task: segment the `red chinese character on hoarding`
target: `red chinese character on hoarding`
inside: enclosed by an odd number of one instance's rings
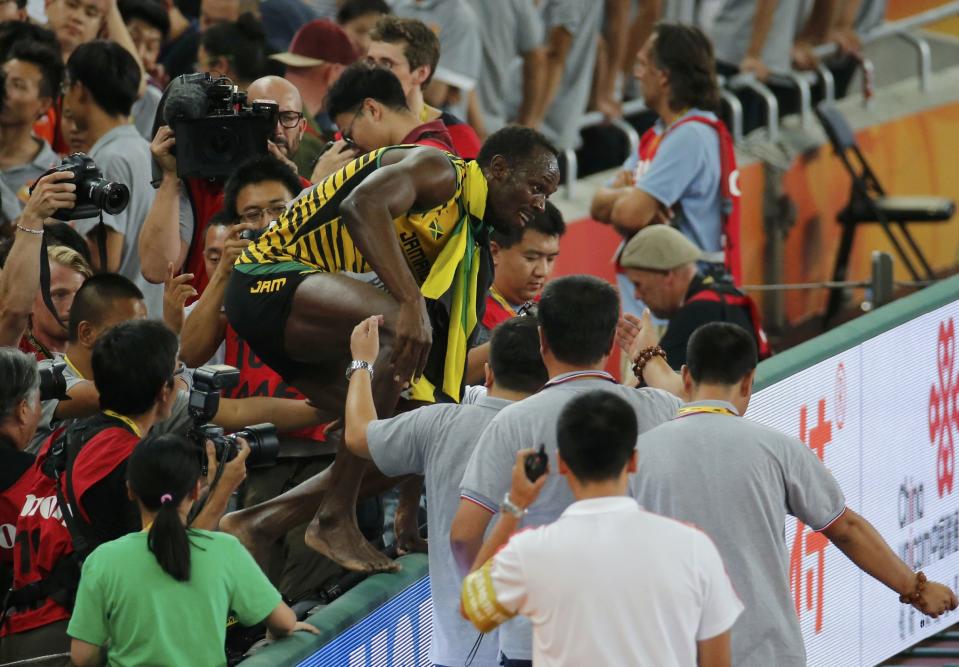
[[[957,409],[957,397],[959,397],[959,382],[956,377],[955,360],[956,345],[954,324],[951,318],[946,322],[940,322],[938,331],[937,360],[938,385],[932,384],[930,391],[928,418],[930,440],[932,444],[937,446],[936,463],[936,473],[938,494],[940,498],[952,492],[955,458],[953,436],[953,429],[959,428],[959,409]]]
[[[815,611],[815,634],[821,633],[823,627],[825,551],[829,540],[823,535],[810,529],[798,520],[791,551],[789,572],[790,584],[793,594],[797,616],[802,617],[803,607],[807,611]],[[820,460],[824,461],[825,446],[832,440],[832,422],[825,418],[826,399],[819,399],[816,426],[807,430],[807,406],[803,405],[800,409],[800,439],[814,451]],[[814,565],[807,569],[803,568],[805,557],[814,557]],[[803,588],[806,588],[805,605],[803,605]]]

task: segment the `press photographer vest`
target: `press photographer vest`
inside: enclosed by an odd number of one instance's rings
[[[140,438],[131,427],[119,419],[100,414],[55,432],[45,444],[28,474],[31,484],[17,520],[14,554],[14,587],[8,598],[9,609],[0,636],[31,630],[70,617],[78,583],[82,561],[101,541],[94,536],[82,503],[84,494],[128,459]],[[61,510],[61,499],[75,509],[74,518],[65,518]],[[57,443],[65,444],[63,455],[56,458]],[[59,485],[54,472],[56,466],[62,467]]]
[[[740,205],[741,193],[739,185],[739,172],[736,160],[734,142],[723,122],[702,116],[689,116],[669,126],[658,135],[653,127],[646,131],[641,137],[639,151],[639,163],[637,167],[637,176],[641,176],[652,162],[662,143],[671,131],[687,123],[696,122],[710,126],[719,134],[720,174],[721,243],[724,253],[725,270],[732,276],[735,284],[742,284],[740,215]]]
[[[15,541],[17,519],[22,508],[24,499],[32,484],[34,477],[30,474],[35,462],[35,457],[27,452],[17,451],[12,443],[0,443],[0,497],[0,569],[3,573],[0,577],[0,591],[5,591],[10,585],[12,576],[13,548]]]
[[[238,369],[240,374],[239,384],[234,388],[223,390],[222,396],[235,399],[253,396],[264,396],[302,400],[307,398],[295,388],[284,381],[281,376],[260,359],[249,345],[237,335],[232,326],[228,324],[225,335],[225,364]],[[325,441],[326,423],[296,431],[284,435],[299,437],[321,442]]]
[[[193,214],[194,224],[192,237],[183,268],[183,273],[192,273],[194,278],[191,284],[197,291],[198,296],[202,293],[209,281],[206,271],[203,255],[206,231],[209,221],[223,206],[223,182],[207,179],[188,178],[181,181],[185,186],[187,195]]]
[[[756,341],[759,360],[763,360],[772,356],[772,350],[762,324],[761,314],[754,300],[741,292],[733,285],[724,281],[718,281],[710,277],[703,280],[703,288],[688,298],[684,305],[696,302],[711,302],[720,303],[724,308],[731,307],[741,308],[747,312],[752,326],[752,332]]]

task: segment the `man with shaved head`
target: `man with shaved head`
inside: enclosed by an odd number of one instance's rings
[[[250,84],[247,93],[248,99],[253,100],[271,101],[277,103],[279,108],[278,119],[268,146],[270,153],[284,162],[296,173],[298,168],[292,160],[298,149],[307,126],[307,121],[302,111],[303,105],[300,93],[294,84],[281,77],[271,75],[259,78]],[[302,174],[308,178],[310,174]]]

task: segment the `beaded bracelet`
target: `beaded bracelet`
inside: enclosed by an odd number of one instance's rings
[[[37,235],[42,235],[45,231],[43,229],[37,230],[28,228],[23,226],[18,223],[15,223],[16,228],[21,231],[32,234]]]
[[[901,603],[908,604],[914,604],[918,602],[927,581],[926,575],[921,571],[916,572],[916,585],[914,590],[910,593],[900,595],[899,599]]]
[[[632,369],[635,376],[638,380],[643,380],[643,372],[648,362],[655,356],[660,356],[665,362],[667,359],[667,354],[659,344],[642,349],[634,361]]]

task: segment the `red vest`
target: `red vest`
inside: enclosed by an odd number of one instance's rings
[[[652,162],[660,146],[668,133],[681,125],[691,122],[699,122],[710,126],[718,133],[720,145],[720,187],[721,209],[721,243],[724,251],[726,271],[732,276],[735,284],[741,284],[742,279],[740,221],[740,206],[741,192],[739,186],[739,172],[736,161],[734,144],[731,136],[722,121],[709,119],[703,116],[690,116],[670,126],[660,134],[656,134],[655,128],[650,128],[641,138],[639,150],[640,170],[646,165]]]
[[[13,548],[15,541],[17,519],[21,511],[27,494],[35,481],[32,472],[34,468],[31,464],[18,479],[0,492],[0,566],[13,563],[14,553]]]
[[[227,324],[225,338],[225,364],[238,368],[240,375],[240,381],[237,387],[223,391],[223,395],[229,398],[243,398],[251,396],[264,396],[305,400],[305,396],[283,380],[281,376],[263,362],[246,342],[238,336],[232,326]],[[315,440],[321,442],[325,441],[326,423],[294,432],[289,435]]]
[[[451,114],[443,112],[440,118],[446,126],[452,141],[453,146],[456,154],[465,160],[474,160],[478,156],[481,146],[481,142],[477,134],[473,128],[462,120]]]
[[[686,302],[706,301],[726,304],[730,306],[741,307],[748,310],[758,348],[758,356],[761,361],[772,356],[772,350],[762,324],[761,314],[754,300],[748,296],[741,293],[732,286],[724,286],[713,282],[689,298]]]
[[[73,553],[73,544],[59,507],[55,480],[44,473],[42,467],[48,456],[52,441],[60,435],[59,431],[53,434],[44,445],[33,468],[26,475],[31,483],[16,524],[17,544],[14,554],[14,588],[19,589],[48,577],[59,560]],[[90,522],[82,503],[83,496],[92,486],[106,477],[129,457],[139,440],[138,436],[122,426],[110,426],[93,436],[83,447],[68,474],[72,480],[74,493],[82,520]],[[69,618],[71,611],[48,597],[36,608],[9,613],[0,635],[23,632]]]
[[[192,273],[194,277],[192,284],[199,296],[202,293],[209,281],[205,268],[203,253],[205,242],[205,235],[209,219],[223,207],[223,184],[218,181],[212,181],[208,179],[189,178],[182,181],[186,184],[187,195],[190,201],[194,219],[193,234],[183,268],[183,273]]]

